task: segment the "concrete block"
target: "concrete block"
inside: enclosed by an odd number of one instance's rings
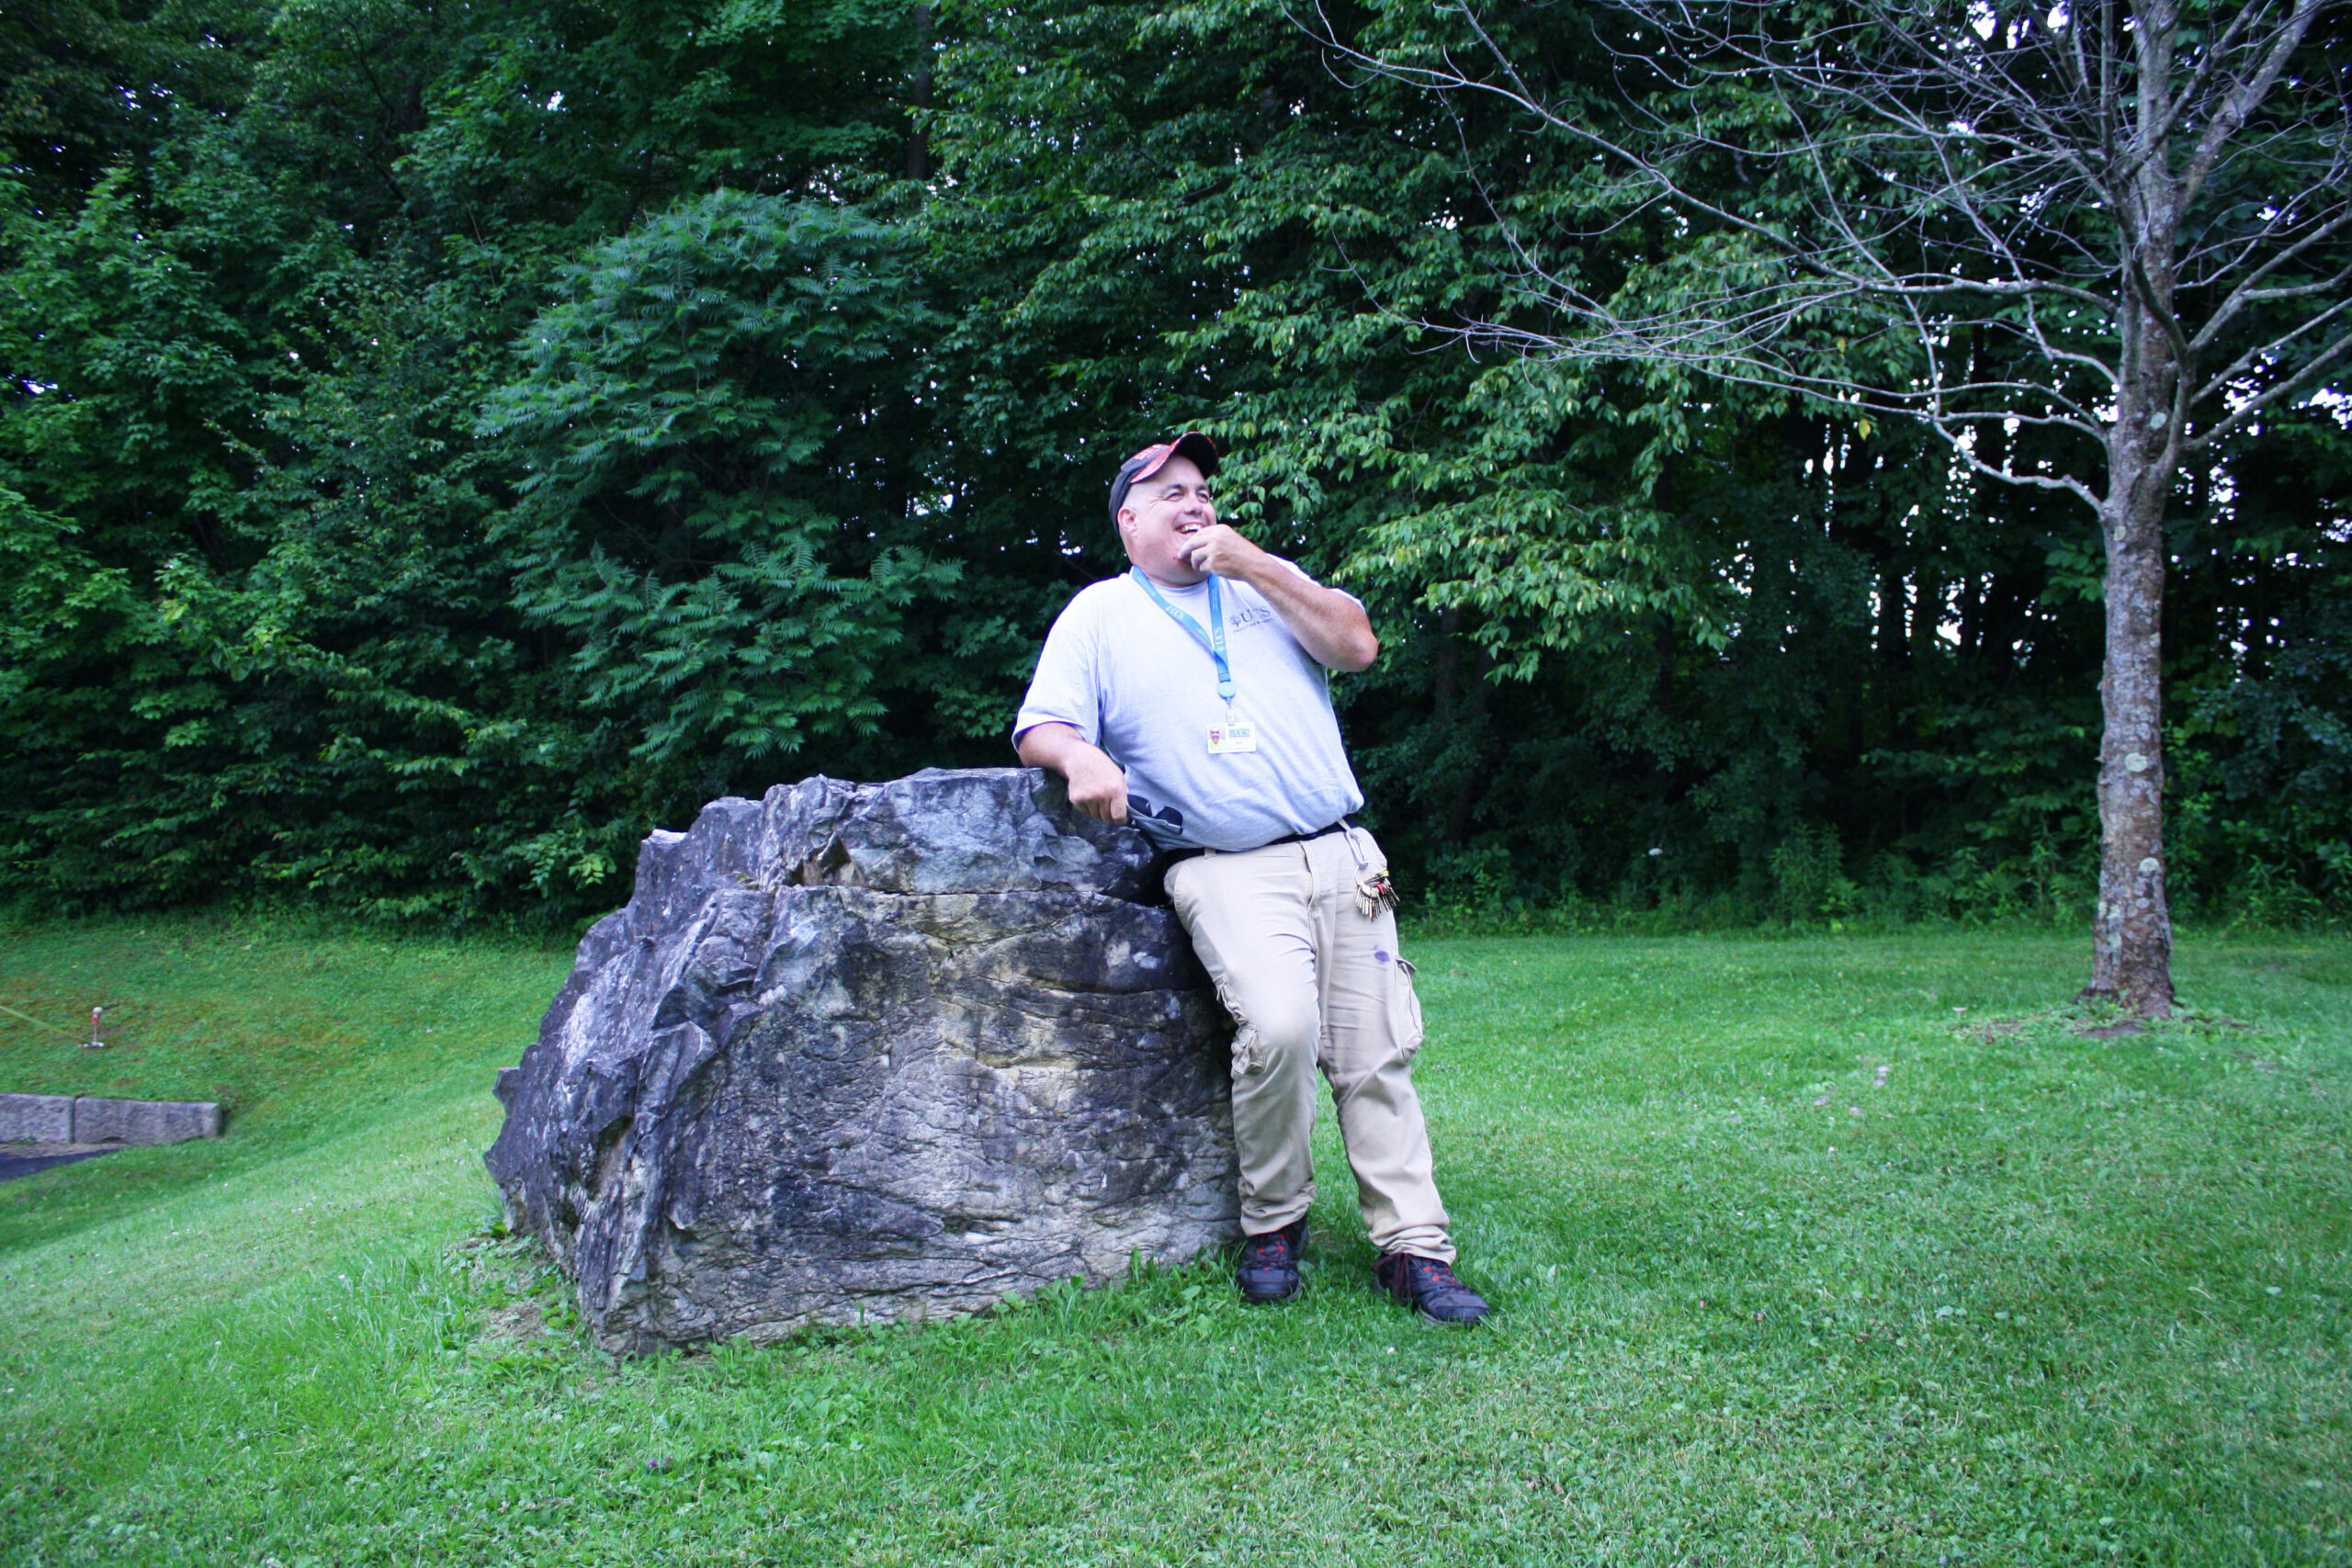
[[[0,1093],[0,1143],[71,1144],[74,1140],[74,1097]]]
[[[72,1142],[87,1145],[113,1143],[138,1145],[164,1145],[220,1135],[220,1110],[216,1102],[172,1102],[84,1098],[74,1101]]]

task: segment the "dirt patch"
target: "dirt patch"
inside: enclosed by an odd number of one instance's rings
[[[524,1301],[492,1313],[485,1326],[485,1337],[521,1341],[538,1337],[548,1332],[542,1307],[537,1302]]]
[[[2077,1003],[2013,1018],[1983,1020],[1955,1027],[1954,1038],[1976,1044],[1991,1045],[2020,1036],[2024,1042],[2049,1044],[2067,1037],[2086,1041],[2105,1041],[2138,1036],[2174,1038],[2182,1035],[2211,1037],[2226,1033],[2260,1033],[2244,1021],[2192,1007],[2179,1006],[2166,1018],[2154,1020],[2124,1015],[2111,1005]]]

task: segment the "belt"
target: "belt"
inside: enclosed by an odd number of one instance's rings
[[[1306,842],[1348,829],[1353,825],[1344,818],[1324,828],[1306,832],[1288,834],[1271,840],[1261,848],[1293,843]]]
[[[1249,853],[1255,850],[1288,844],[1306,842],[1351,829],[1354,825],[1343,817],[1339,821],[1318,829],[1284,835],[1270,840],[1249,851],[1220,851],[1221,853]],[[1171,864],[1205,853],[1202,848],[1188,847],[1167,852],[1164,864]]]

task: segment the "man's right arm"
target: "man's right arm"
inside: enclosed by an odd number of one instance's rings
[[[1102,750],[1085,740],[1073,726],[1049,721],[1031,727],[1018,737],[1017,750],[1023,764],[1054,771],[1066,778],[1069,800],[1081,812],[1109,823],[1123,824],[1128,820],[1127,792],[1124,770]]]

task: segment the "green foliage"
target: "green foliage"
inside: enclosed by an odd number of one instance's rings
[[[74,795],[72,785],[102,788],[110,765],[127,771],[137,764],[135,739],[170,716],[169,709],[124,712],[119,699],[125,689],[145,694],[174,689],[185,669],[158,615],[139,594],[126,568],[103,564],[83,547],[76,525],[35,507],[14,490],[0,489],[0,743],[14,760],[11,773],[45,773],[53,786],[15,805],[0,849],[17,888],[37,888],[57,906],[71,908],[85,895],[93,863],[109,860],[103,840],[116,819]],[[59,741],[85,738],[94,750],[77,754]],[[107,747],[101,739],[110,734],[123,739]]]
[[[0,476],[32,512],[8,514],[12,551],[43,516],[59,545],[6,586],[28,613],[12,630],[40,660],[11,691],[5,718],[27,744],[6,757],[8,886],[48,908],[166,902],[275,891],[380,916],[461,919],[526,908],[560,920],[611,898],[649,820],[674,819],[730,781],[728,761],[675,739],[649,767],[630,727],[674,722],[657,693],[616,704],[575,667],[592,629],[527,614],[529,550],[551,514],[512,505],[525,454],[476,433],[484,404],[530,371],[516,346],[609,196],[570,131],[604,146],[630,123],[728,129],[682,107],[662,74],[685,51],[705,80],[756,109],[730,125],[754,141],[661,165],[671,181],[749,165],[763,183],[862,178],[840,159],[897,139],[879,98],[899,55],[905,18],[845,6],[823,17],[729,11],[724,49],[674,9],[482,8],[468,13],[358,0],[286,8],[256,41],[261,61],[234,115],[192,115],[62,210],[18,199],[6,234],[13,288],[0,299],[0,343],[12,380],[0,413]],[[792,585],[818,596],[805,644],[858,649],[936,575],[902,543],[876,570],[827,564]],[[873,660],[848,654],[826,694],[855,728],[876,705],[853,690]],[[47,608],[86,558],[100,569],[69,623]],[[483,152],[528,123],[537,172]],[[680,687],[677,735],[696,734],[701,682]],[[560,63],[560,86],[527,97],[529,61]],[[844,590],[873,606],[835,633],[829,612]],[[791,556],[790,542],[746,539],[743,560]],[[120,626],[93,630],[107,583]],[[637,166],[632,201],[667,201]],[[867,504],[842,526],[885,526]],[[876,359],[868,379],[915,374]]]
[[[1456,915],[1683,921],[2067,918],[2090,845],[2099,619],[2094,530],[2058,502],[1974,486],[1911,432],[1667,371],[1546,364],[1461,343],[1446,322],[1533,323],[1535,268],[1598,291],[1738,291],[1755,258],[1648,208],[1567,246],[1623,196],[1607,171],[1498,109],[1336,74],[1274,0],[1058,0],[1012,9],[813,5],[308,0],[262,12],[92,4],[0,17],[0,140],[10,147],[0,234],[0,594],[9,608],[0,702],[0,894],[50,910],[281,897],[387,919],[574,920],[619,897],[639,838],[709,798],[821,771],[857,777],[1010,760],[1005,730],[1046,624],[1074,589],[1119,565],[1101,496],[1116,457],[1176,426],[1209,429],[1228,455],[1222,504],[1254,537],[1366,599],[1385,646],[1379,666],[1334,684],[1371,807],[1409,891]],[[2325,919],[2344,906],[2352,795],[2343,788],[2344,428],[2314,407],[2251,431],[2175,504],[2173,897],[2199,917]],[[1602,126],[1624,113],[1593,13],[1536,6],[1497,18],[1500,41]],[[1351,39],[1398,61],[1460,44],[1455,13],[1391,7],[1334,13]],[[1877,384],[1910,374],[1886,345],[1826,316],[1792,352]],[[1703,175],[1784,223],[1795,199],[1769,164],[1727,162]],[[1733,83],[1692,108],[1768,142],[1775,107]],[[1985,436],[1988,461],[2051,460],[2031,428]]]
[[[952,587],[956,569],[927,559],[919,543],[929,434],[919,399],[923,344],[942,324],[911,288],[902,233],[838,207],[722,192],[675,208],[560,275],[559,301],[531,326],[522,377],[488,400],[480,433],[512,446],[526,473],[517,504],[500,526],[526,623],[565,637],[582,707],[646,761],[695,765],[717,787],[753,762],[877,728],[908,604]]]
[[[72,206],[119,161],[150,152],[171,135],[180,115],[232,113],[250,91],[253,42],[265,25],[266,8],[248,0],[166,0],[162,4],[124,4],[119,0],[17,0],[0,15],[0,163],[23,181],[37,209]]]

